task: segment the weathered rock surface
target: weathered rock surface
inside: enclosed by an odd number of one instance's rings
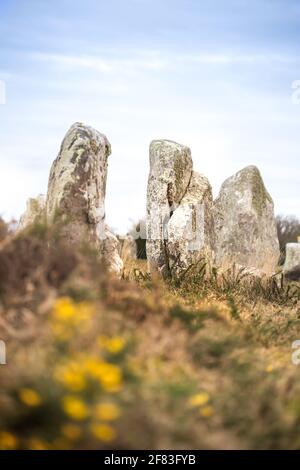
[[[148,181],[147,196],[147,255],[150,272],[159,272],[165,277],[169,272],[168,257],[166,246],[168,234],[167,226],[171,215],[184,196],[188,187],[191,178],[192,170],[192,162],[190,148],[171,141],[165,140],[155,140],[150,145],[150,172]]]
[[[202,259],[209,263],[213,259],[214,241],[213,199],[211,186],[207,178],[199,173],[193,172],[188,188],[178,207],[175,210],[168,224],[168,237],[167,246],[169,261],[169,267],[172,275],[177,277],[192,265],[194,265]]]
[[[21,216],[18,227],[18,231],[26,228],[32,225],[37,222],[45,222],[45,216],[46,198],[44,195],[40,195],[36,198],[29,198],[26,204],[26,209],[25,213]]]
[[[296,280],[300,279],[300,243],[287,243],[286,246],[286,255],[285,262],[283,267],[283,271],[286,277],[292,280]]]
[[[101,253],[103,260],[109,271],[115,273],[120,277],[123,272],[123,262],[121,258],[119,253],[120,249],[120,243],[118,239],[112,231],[111,231],[107,225],[105,228],[105,237],[101,245]]]
[[[63,140],[59,154],[52,166],[49,179],[46,207],[47,222],[62,221],[63,233],[69,243],[88,242],[93,244],[106,259],[108,266],[115,267],[117,272],[119,272],[121,262],[118,251],[118,241],[105,225],[105,199],[107,172],[107,161],[111,151],[110,143],[105,136],[92,128],[76,122],[70,129]]]
[[[217,265],[225,268],[237,264],[249,268],[254,268],[268,275],[274,274],[279,258],[279,245],[274,214],[274,208],[272,199],[265,187],[259,171],[255,166],[249,166],[226,180],[221,187],[220,193],[214,204],[214,215],[216,239],[215,252],[216,256],[215,260]]]
[[[121,241],[121,259],[124,260],[133,259],[137,259],[137,245],[135,240],[132,235],[128,235],[122,240]]]
[[[105,234],[105,197],[107,173],[107,161],[112,149],[106,137],[95,130],[80,123],[76,123],[70,129],[64,139],[58,156],[52,166],[49,179],[47,199],[46,204],[47,218],[50,223],[59,218],[63,220],[66,226],[66,233],[70,242],[83,240],[96,242]]]

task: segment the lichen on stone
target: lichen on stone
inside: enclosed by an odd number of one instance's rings
[[[59,221],[63,221],[63,232],[69,243],[90,242],[98,251],[99,255],[106,257],[105,252],[109,250],[108,264],[114,265],[119,275],[121,262],[117,247],[118,241],[108,229],[105,223],[105,202],[107,171],[107,159],[112,150],[107,137],[92,128],[81,123],[75,123],[70,129],[63,140],[59,154],[52,166],[50,173],[46,205],[47,220],[49,224]]]
[[[220,266],[231,267],[234,263],[249,268],[259,269],[267,274],[273,274],[276,268],[279,256],[279,244],[277,234],[273,202],[265,187],[263,180],[259,171],[254,165],[245,168],[226,180],[221,187],[220,193],[214,204],[214,211],[216,242],[216,263]]]

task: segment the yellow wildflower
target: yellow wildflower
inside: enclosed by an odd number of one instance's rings
[[[84,402],[80,399],[74,396],[66,396],[63,400],[63,408],[66,414],[72,418],[72,419],[77,420],[79,421],[84,420],[87,418],[89,413],[88,408]]]
[[[84,328],[89,326],[88,321],[94,313],[95,310],[93,305],[87,302],[76,303],[69,297],[63,297],[58,299],[53,308],[53,318],[52,327],[54,335],[61,341],[68,341],[74,335],[74,328],[80,327]]]
[[[99,440],[105,442],[110,442],[116,439],[116,433],[115,429],[111,426],[107,424],[103,424],[93,423],[91,426],[91,432],[94,437],[95,437]]]
[[[85,361],[84,366],[85,370],[93,377],[98,379],[103,376],[103,375],[105,371],[105,363],[101,359],[95,358],[89,358]]]
[[[103,375],[100,377],[100,381],[102,386],[105,391],[113,393],[119,391],[121,387],[122,377],[121,371],[119,367],[115,365],[107,363],[105,366]]]
[[[17,447],[17,438],[12,434],[9,432],[4,431],[0,432],[0,450],[15,450]]]
[[[98,340],[98,344],[105,349],[110,353],[113,354],[117,354],[123,350],[125,345],[125,343],[124,339],[118,336],[112,337],[113,338],[108,338],[104,336],[100,336]]]
[[[113,421],[119,418],[121,414],[121,411],[119,407],[115,404],[108,402],[103,402],[105,403],[101,403],[96,406],[94,415],[97,419],[105,421]]]
[[[62,426],[62,434],[68,439],[72,441],[75,440],[79,439],[82,433],[81,429],[79,426],[72,423],[69,423]]]
[[[204,407],[199,409],[201,416],[202,416],[206,418],[210,417],[214,414],[214,410],[212,406],[208,405]]]
[[[266,372],[270,373],[273,372],[274,368],[275,367],[271,364],[269,364],[266,368]]]
[[[63,321],[67,321],[73,318],[76,313],[76,310],[75,305],[72,299],[68,297],[64,297],[57,300],[54,307],[54,316],[58,319]]]
[[[24,388],[19,391],[19,396],[21,401],[26,405],[30,407],[35,407],[40,405],[41,403],[41,398],[39,394],[34,390],[29,388]]]
[[[86,379],[84,373],[82,369],[77,363],[71,363],[66,366],[57,370],[55,374],[57,380],[61,382],[68,389],[73,392],[78,392],[83,390],[86,386]]]
[[[210,399],[208,393],[204,392],[200,392],[200,393],[194,395],[190,397],[188,404],[192,407],[196,407],[205,405],[209,400]]]
[[[113,364],[108,363],[98,359],[90,358],[85,363],[85,368],[89,374],[100,382],[104,390],[110,392],[115,392],[119,391],[121,386],[122,376],[121,371],[119,367]]]
[[[106,347],[109,353],[110,352],[112,354],[117,354],[123,350],[125,345],[125,341],[121,337],[117,337],[117,336],[110,339]]]

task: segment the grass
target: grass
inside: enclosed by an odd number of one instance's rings
[[[291,363],[292,342],[299,338],[300,307],[298,285],[285,282],[280,276],[263,281],[237,269],[227,273],[209,272],[203,261],[190,269],[181,279],[165,282],[148,276],[145,260],[129,261],[122,280],[118,280],[106,273],[89,246],[74,250],[65,245],[56,228],[36,227],[15,237],[7,234],[0,246],[0,338],[7,343],[7,366],[0,366],[0,449],[134,449],[139,448],[268,449],[299,448],[300,400],[300,368]]]

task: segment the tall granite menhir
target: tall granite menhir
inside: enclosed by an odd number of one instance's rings
[[[213,239],[212,196],[210,184],[205,177],[194,172],[190,148],[168,140],[159,140],[151,142],[150,149],[150,172],[148,181],[147,200],[147,255],[150,271],[160,273],[162,277],[173,276],[177,277],[204,255],[211,259],[213,250]]]
[[[47,221],[51,223],[57,218],[62,220],[64,224],[64,232],[67,239],[70,243],[86,241],[94,245],[109,268],[118,274],[122,271],[123,265],[119,253],[118,240],[105,224],[105,200],[108,158],[111,152],[111,147],[107,137],[92,128],[76,122],[67,133],[62,143],[59,154],[51,167],[46,204]]]
[[[148,181],[147,196],[147,256],[149,267],[151,272],[159,272],[164,277],[168,275],[169,268],[167,244],[168,233],[167,228],[169,220],[175,208],[180,202],[185,194],[191,178],[192,172],[192,164],[191,153],[189,148],[172,141],[166,140],[155,140],[150,145],[150,172]]]
[[[215,261],[217,266],[229,269],[233,264],[247,268],[254,268],[262,274],[271,275],[275,272],[279,257],[279,245],[274,214],[274,208],[272,199],[265,187],[259,171],[255,166],[250,166],[243,169],[223,183],[219,195],[214,204],[214,214],[216,239],[215,252]]]
[[[51,222],[61,217],[66,225],[66,234],[70,242],[75,242],[85,240],[96,242],[104,235],[105,227],[105,209],[104,205],[105,199],[107,172],[107,161],[111,151],[110,144],[105,136],[92,128],[76,122],[70,129],[63,140],[58,157],[54,161],[50,172],[46,204],[47,220]]]
[[[21,220],[20,227],[22,229],[36,221],[37,217],[41,219],[44,213],[43,219],[50,225],[55,222],[61,222],[61,232],[68,242],[72,244],[85,241],[92,244],[110,270],[120,275],[122,271],[123,264],[119,255],[119,243],[116,237],[108,228],[105,223],[105,200],[108,158],[111,152],[111,146],[105,135],[101,134],[96,130],[81,123],[75,123],[67,133],[60,148],[59,154],[53,163],[50,173],[46,202],[44,199],[30,200],[27,206],[27,211]]]

